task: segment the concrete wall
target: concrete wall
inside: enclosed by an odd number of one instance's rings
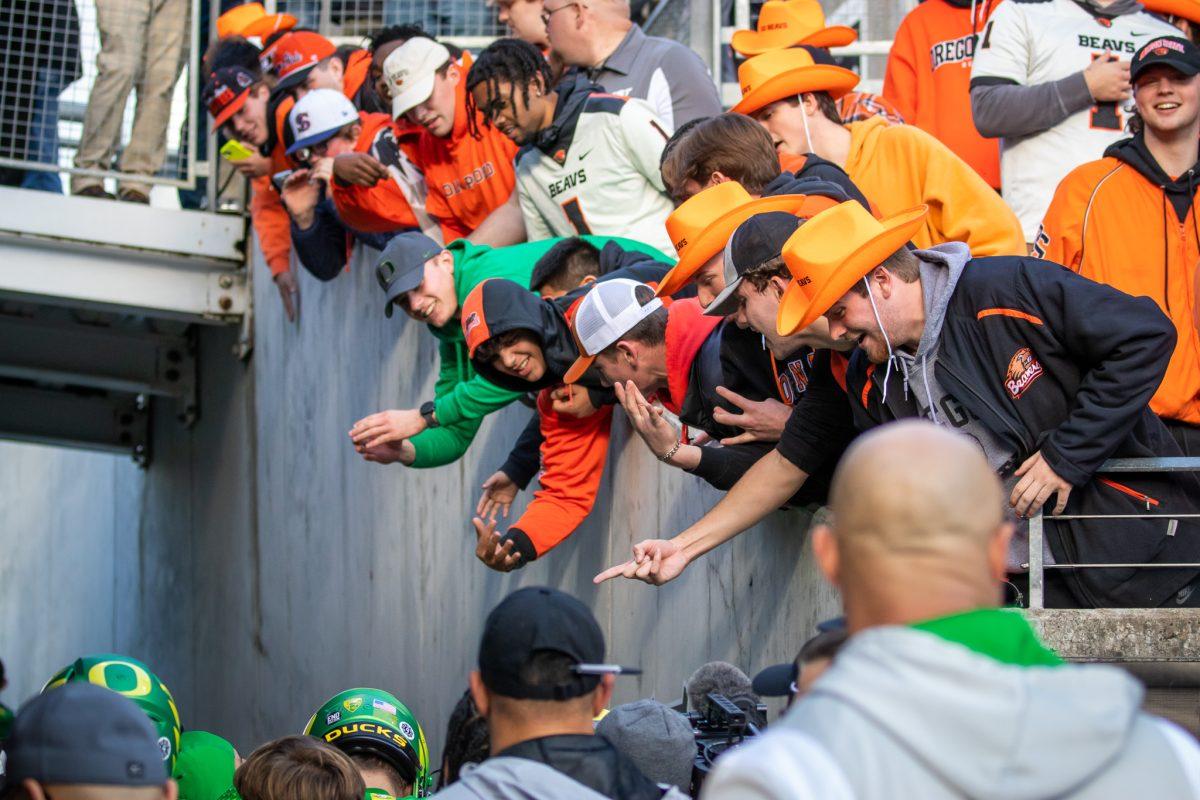
[[[204,330],[201,337],[201,420],[192,431],[181,430],[165,404],[155,412],[155,460],[146,474],[115,458],[5,446],[0,457],[0,655],[37,676],[14,686],[16,700],[76,652],[109,648],[130,651],[148,660],[175,691],[186,726],[221,732],[245,751],[271,737],[299,730],[322,700],[349,685],[379,685],[403,698],[424,722],[436,753],[450,708],[465,685],[485,614],[517,585],[550,584],[575,593],[592,606],[608,634],[610,659],[645,668],[646,675],[618,681],[618,702],[646,696],[675,700],[687,675],[706,660],[727,659],[750,671],[792,657],[817,620],[832,614],[833,599],[810,562],[804,513],[780,513],[692,567],[680,580],[660,589],[624,582],[594,588],[591,576],[626,555],[633,540],[678,532],[714,504],[720,495],[690,476],[660,466],[619,416],[605,486],[592,517],[571,539],[537,563],[507,577],[488,571],[474,559],[470,516],[482,481],[500,464],[530,412],[517,406],[487,421],[468,457],[458,464],[425,472],[365,463],[353,452],[346,433],[355,420],[378,409],[412,407],[431,396],[437,356],[432,338],[419,324],[381,314],[381,296],[368,265],[360,262],[328,285],[301,274],[302,316],[298,326],[284,321],[273,285],[260,277],[256,285],[256,349],[249,365],[230,357],[232,331]],[[60,615],[71,620],[65,628],[47,623]],[[36,479],[31,466],[44,463],[45,475]]]

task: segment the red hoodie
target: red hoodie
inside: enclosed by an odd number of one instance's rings
[[[689,298],[672,302],[668,308],[668,320],[666,329],[665,352],[668,387],[667,393],[657,392],[655,396],[665,408],[676,414],[680,413],[689,386],[691,369],[696,355],[707,338],[720,323],[723,318],[705,315],[698,299]]]

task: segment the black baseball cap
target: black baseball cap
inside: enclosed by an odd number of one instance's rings
[[[418,287],[424,278],[423,268],[426,261],[440,253],[444,248],[431,238],[423,233],[412,231],[395,236],[388,243],[376,263],[375,269],[378,282],[386,296],[385,315],[390,318],[393,313],[393,305],[401,295]]]
[[[1130,66],[1130,80],[1135,82],[1141,72],[1152,66],[1163,64],[1170,66],[1185,76],[1193,76],[1200,73],[1200,48],[1186,38],[1174,36],[1158,37],[1142,46],[1133,59]]]
[[[769,211],[752,216],[739,225],[727,243],[724,254],[724,266],[725,288],[704,311],[705,316],[725,316],[737,310],[736,291],[745,273],[781,256],[783,246],[802,222],[801,218],[789,213],[780,211]]]
[[[146,714],[132,701],[109,689],[86,682],[70,682],[39,695],[26,703],[17,713],[7,745],[6,789],[32,778],[43,784],[91,784],[135,787],[162,786],[168,779],[155,729]]]
[[[508,698],[564,701],[594,691],[603,674],[639,674],[641,670],[604,663],[605,645],[603,634],[594,616],[585,604],[567,593],[548,587],[527,587],[511,593],[494,608],[487,618],[480,646],[478,662],[482,680],[491,691]],[[571,680],[558,686],[532,685],[521,677],[522,670],[535,654],[544,651],[562,653],[575,662]]]

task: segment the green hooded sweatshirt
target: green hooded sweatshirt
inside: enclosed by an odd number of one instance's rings
[[[446,326],[429,328],[438,340],[440,364],[439,375],[435,385],[435,413],[440,426],[422,432],[410,440],[415,450],[414,468],[425,468],[442,466],[456,461],[466,452],[485,416],[504,407],[519,397],[521,393],[500,388],[474,373],[457,313]],[[561,238],[553,238],[501,248],[474,245],[461,238],[446,246],[454,257],[453,277],[459,308],[478,284],[489,278],[506,278],[528,287],[534,264]],[[653,246],[617,237],[582,236],[599,249],[609,242],[615,242],[625,250],[645,253],[665,263],[672,263]]]

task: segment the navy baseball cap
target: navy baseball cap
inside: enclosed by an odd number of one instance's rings
[[[28,778],[43,784],[88,784],[135,787],[162,786],[168,778],[155,729],[147,715],[132,701],[109,689],[86,682],[70,682],[41,694],[27,702],[17,713],[7,745],[6,789]]]
[[[439,254],[444,248],[431,238],[423,233],[413,231],[397,235],[390,240],[377,261],[375,269],[377,279],[386,296],[384,315],[390,318],[393,313],[393,306],[400,296],[417,288],[424,279],[424,263]]]
[[[228,66],[216,69],[204,90],[203,99],[213,119],[212,132],[217,130],[244,106],[252,86],[261,79],[252,72],[239,66]]]
[[[1187,77],[1200,73],[1200,48],[1186,38],[1175,36],[1157,38],[1142,46],[1130,63],[1130,81],[1135,81],[1142,72],[1150,67],[1160,64],[1168,65]]]
[[[604,663],[605,645],[603,634],[593,614],[580,600],[559,590],[547,587],[527,587],[511,593],[494,608],[487,618],[479,650],[478,665],[483,682],[491,691],[508,698],[564,701],[594,691],[603,674],[639,674],[641,670]],[[556,685],[531,684],[522,677],[522,672],[534,655],[544,650],[565,654],[574,662],[572,679]]]

